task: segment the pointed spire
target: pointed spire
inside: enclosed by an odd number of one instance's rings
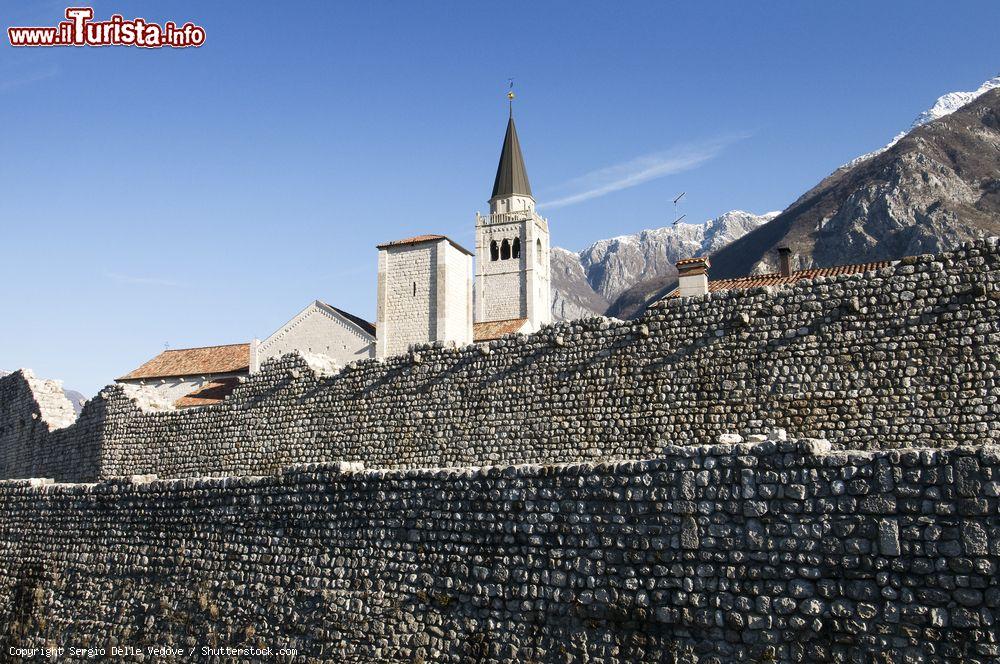
[[[491,199],[512,195],[521,195],[532,196],[531,190],[515,126],[511,107],[510,114],[492,193]]]

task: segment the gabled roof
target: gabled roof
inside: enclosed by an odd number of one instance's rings
[[[799,281],[811,279],[861,273],[877,270],[890,266],[894,261],[879,261],[867,263],[851,264],[795,271],[790,276],[784,276],[779,273],[769,273],[729,279],[709,280],[709,292],[716,292],[730,290],[738,290],[769,286],[794,284]],[[677,297],[678,289],[676,288],[664,297]]]
[[[239,383],[238,377],[226,377],[207,382],[199,388],[176,400],[173,405],[178,408],[187,408],[215,404],[219,403],[231,394]]]
[[[223,373],[235,373],[249,371],[250,359],[250,343],[182,349],[173,349],[165,351],[118,380],[125,380],[175,377],[195,375],[207,375]]]
[[[473,336],[474,342],[481,342],[495,340],[505,335],[515,333],[520,331],[529,320],[526,318],[517,318],[497,321],[491,321],[474,323],[473,328]]]
[[[434,242],[442,240],[448,241],[452,246],[468,255],[473,256],[474,254],[445,235],[435,234],[425,234],[408,238],[386,242],[375,246],[379,250],[398,246],[413,245],[429,242]]]
[[[531,190],[512,114],[509,119],[494,183],[491,199],[517,194],[521,195],[532,196]]]
[[[356,325],[368,334],[374,337],[376,333],[374,324],[368,321],[327,303],[321,301],[317,301],[333,310],[346,319]]]

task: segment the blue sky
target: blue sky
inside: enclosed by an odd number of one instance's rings
[[[12,49],[4,37],[0,52],[0,243],[1,369],[28,367],[89,395],[163,349],[262,339],[316,297],[373,318],[377,243],[422,232],[441,232],[472,245],[474,212],[486,208],[504,128],[506,78],[516,78],[518,128],[535,196],[547,209],[554,244],[577,250],[598,239],[670,223],[674,194],[688,191],[683,213],[696,222],[735,208],[759,212],[782,208],[840,164],[883,144],[944,92],[971,89],[1000,72],[996,43],[1000,4],[993,2],[770,2],[766,3],[454,2],[94,2],[97,20],[116,13],[162,23],[192,21],[206,27],[208,41],[201,49]],[[56,25],[66,5],[47,1],[4,3],[3,25]]]

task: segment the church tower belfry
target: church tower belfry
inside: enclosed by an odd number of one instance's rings
[[[550,266],[549,230],[547,221],[537,214],[515,125],[511,109],[489,205],[490,213],[485,216],[476,214],[476,322],[486,322],[525,319],[524,331],[532,332],[551,321]]]

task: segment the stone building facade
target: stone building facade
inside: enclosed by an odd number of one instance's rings
[[[437,342],[459,345],[471,344],[473,340],[472,301],[472,253],[443,235],[422,235],[379,245],[377,300],[377,357],[404,354],[414,344]]]
[[[375,343],[375,328],[371,323],[317,299],[263,341],[255,340],[251,345],[251,372],[257,372],[264,362],[292,352],[322,354],[340,366],[359,360],[374,357]]]
[[[471,259],[466,269],[461,253],[466,251],[443,235],[424,235],[379,245],[378,330],[377,357],[405,353],[412,344],[440,342],[456,345],[492,340],[503,334],[534,332],[551,321],[550,241],[547,221],[537,214],[512,114],[509,119],[491,197],[489,216],[476,215],[475,289],[471,280]],[[467,291],[470,297],[468,311],[459,302]],[[437,274],[445,264],[446,274]],[[471,311],[474,291],[475,312]]]
[[[551,321],[550,240],[547,220],[537,214],[512,114],[509,120],[489,206],[490,215],[476,217],[476,323],[510,320],[524,320],[522,331],[533,332]]]
[[[341,366],[359,360],[374,357],[375,327],[368,321],[318,300],[313,302],[263,341],[256,339],[249,343],[166,350],[136,369],[117,379],[116,383],[134,388],[133,395],[151,406],[186,408],[217,404],[230,395],[241,380],[258,371],[264,362],[291,353],[321,356],[334,365]]]

